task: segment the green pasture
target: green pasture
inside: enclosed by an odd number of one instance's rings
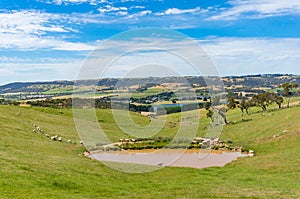
[[[242,116],[239,109],[230,110],[227,115],[229,124],[224,127],[220,137],[225,141],[232,140],[232,145],[246,147],[255,151],[255,157],[241,158],[223,167],[214,167],[202,169],[166,167],[154,172],[137,174],[120,172],[107,167],[98,161],[87,158],[81,154],[86,150],[79,143],[80,139],[75,126],[71,109],[35,108],[31,107],[0,106],[0,198],[125,198],[236,198],[300,198],[300,113],[300,107],[294,107],[262,113],[259,108],[251,108],[250,115]],[[115,141],[121,137],[133,137],[123,133],[115,123],[111,110],[96,110],[97,121],[111,140]],[[181,112],[167,116],[163,129],[156,136],[173,136],[177,133],[179,126],[185,124],[181,120]],[[205,116],[205,110],[199,110],[200,120],[197,130],[197,135],[204,135],[207,130],[209,121]],[[33,132],[33,122],[50,135],[58,135],[63,137],[63,142],[53,141],[41,134]],[[151,123],[149,118],[135,113],[131,113],[133,121],[142,128]],[[191,122],[197,122],[196,118],[192,118]],[[66,142],[67,139],[71,139],[73,143]],[[189,114],[194,115],[191,111]]]

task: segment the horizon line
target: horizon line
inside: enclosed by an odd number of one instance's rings
[[[242,77],[261,76],[276,76],[274,75],[283,76],[300,76],[300,74],[296,74],[290,73],[291,74],[285,73],[258,73],[256,74],[251,74],[235,75],[217,76],[213,76],[213,75],[204,77],[216,77],[222,78],[235,77]],[[14,81],[2,84],[1,82],[0,86],[3,86],[16,83],[35,83],[60,82],[67,81],[72,82],[90,80],[98,80],[98,79],[76,79],[78,80],[70,79],[59,79],[61,80],[56,79],[52,80],[45,80],[27,81]],[[203,77],[205,76],[196,76],[190,75],[187,75],[183,76],[170,76],[160,77],[156,76],[140,77],[124,77],[126,78],[120,77],[111,77],[99,78],[99,81],[101,79],[126,79],[145,78],[158,78],[177,77]]]

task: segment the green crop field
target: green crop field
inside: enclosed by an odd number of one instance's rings
[[[152,198],[300,198],[300,113],[300,107],[295,107],[263,113],[257,107],[250,110],[251,114],[242,118],[240,110],[236,109],[228,111],[228,120],[230,124],[224,126],[221,137],[224,141],[232,140],[233,144],[255,150],[256,156],[252,157],[241,158],[223,167],[214,167],[202,169],[167,167],[154,172],[136,174],[120,172],[104,166],[101,162],[89,159],[81,154],[86,150],[79,143],[79,138],[74,123],[71,109],[58,109],[8,106],[0,106],[0,198]],[[115,123],[110,110],[97,110],[98,121],[105,132],[113,140],[126,136]],[[157,136],[173,136],[178,128],[180,114],[171,114],[168,118],[164,129]],[[58,135],[64,138],[63,142],[53,141],[43,135],[33,132],[33,122],[50,135]],[[198,135],[203,134],[209,121],[205,116],[205,110],[200,110],[200,125],[198,129]],[[133,121],[142,126],[149,124],[149,118],[132,112]],[[75,144],[66,143],[66,139],[71,139]]]

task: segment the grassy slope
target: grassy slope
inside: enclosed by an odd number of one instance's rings
[[[155,172],[139,174],[127,174],[108,168],[98,161],[91,160],[80,155],[84,149],[76,144],[54,142],[38,134],[32,132],[31,122],[35,122],[48,133],[62,135],[67,139],[78,140],[72,117],[72,110],[59,110],[43,108],[28,108],[22,107],[0,106],[0,134],[1,138],[0,151],[0,198],[209,198],[300,198],[300,188],[300,140],[299,107],[271,112],[264,116],[260,113],[247,116],[248,122],[242,122],[239,110],[229,111],[228,119],[236,123],[225,126],[222,136],[224,140],[230,139],[239,144],[255,150],[258,155],[254,157],[242,158],[222,168],[193,169],[189,168],[165,168]],[[98,112],[102,123],[106,125],[107,133],[115,132],[121,135],[117,127],[115,126],[108,110]],[[135,116],[135,121],[142,124],[147,124],[147,118]],[[271,137],[277,133],[283,134],[276,138]],[[165,129],[163,134],[174,134]],[[173,119],[178,120],[177,115],[172,115]],[[281,133],[287,128],[288,133]],[[203,118],[203,122],[207,122],[207,119]]]

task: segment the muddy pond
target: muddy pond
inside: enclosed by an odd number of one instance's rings
[[[160,150],[149,150],[127,151],[103,151],[90,154],[89,157],[100,161],[104,161],[124,163],[129,163],[146,165],[159,166],[167,166],[184,167],[203,168],[215,166],[224,166],[240,157],[244,157],[249,155],[238,152],[209,151],[200,150],[192,149],[187,150],[173,149],[164,149]]]

